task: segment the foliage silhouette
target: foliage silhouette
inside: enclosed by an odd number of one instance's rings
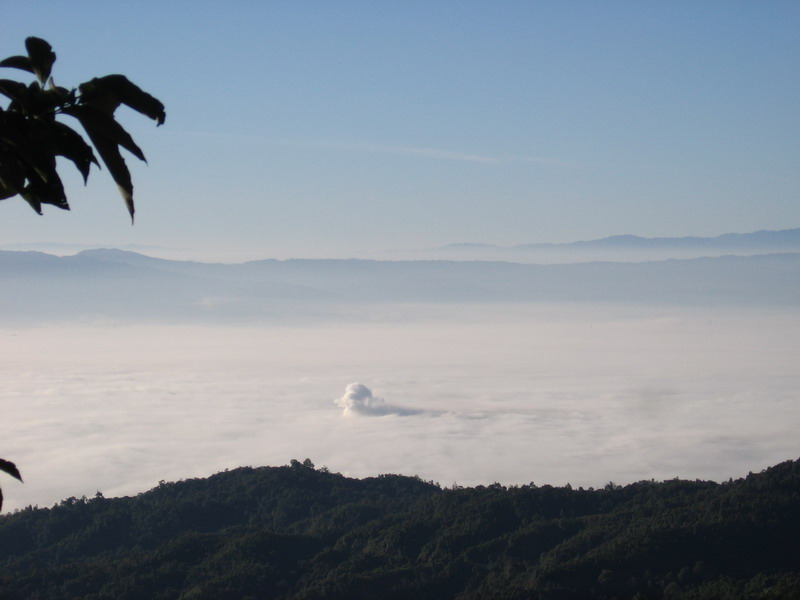
[[[145,155],[113,115],[121,103],[155,120],[158,126],[165,122],[165,110],[161,102],[139,88],[124,76],[116,74],[92,79],[72,89],[56,86],[50,72],[57,57],[48,42],[36,37],[28,37],[25,42],[27,56],[13,56],[0,61],[0,67],[15,68],[34,74],[37,79],[28,85],[14,80],[0,79],[0,93],[11,101],[6,108],[0,107],[0,200],[20,195],[37,213],[42,214],[42,204],[49,204],[68,211],[69,206],[62,182],[57,170],[56,157],[61,156],[71,161],[87,182],[92,164],[100,166],[94,152],[96,150],[119,189],[132,219],[134,214],[133,186],[128,168],[120,152],[121,146],[143,161]],[[57,119],[63,115],[74,117],[82,126],[95,150],[74,130]]]
[[[100,167],[92,148],[79,133],[56,119],[62,115],[71,116],[79,121],[119,188],[133,223],[134,211],[133,188],[130,173],[119,149],[124,148],[143,161],[146,157],[132,138],[114,118],[114,112],[121,103],[153,119],[160,125],[164,123],[165,111],[162,103],[130,82],[125,76],[116,74],[93,79],[70,90],[56,85],[50,73],[57,57],[49,43],[38,37],[28,37],[25,41],[27,55],[12,56],[0,61],[0,67],[19,69],[33,74],[37,79],[28,85],[9,79],[0,79],[0,93],[11,101],[6,108],[0,107],[0,201],[19,195],[38,213],[42,215],[42,204],[49,204],[68,211],[69,205],[57,167],[56,157],[61,156],[71,161],[87,183],[92,163]],[[0,469],[21,481],[21,476],[13,463],[0,458]],[[0,490],[0,509],[2,509],[2,494]]]
[[[9,461],[0,458],[0,471],[4,472],[21,481],[22,481],[22,477],[15,464]],[[0,488],[0,510],[2,510],[2,506],[3,500],[2,490]]]

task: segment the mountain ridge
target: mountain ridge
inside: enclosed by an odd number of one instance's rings
[[[698,245],[711,246],[735,243],[744,243],[750,245],[771,243],[793,247],[800,247],[800,227],[781,230],[761,230],[745,233],[727,233],[711,237],[699,236],[648,237],[631,234],[623,234],[588,240],[580,240],[571,242],[553,243],[528,243],[509,245],[503,245],[466,242],[445,245],[438,248],[480,247],[485,248],[510,249],[520,248],[531,249],[577,247],[607,246],[611,245],[656,246],[694,246]]]
[[[625,597],[714,599],[787,598],[800,594],[800,570],[795,559],[800,549],[800,461],[789,460],[747,477],[720,483],[696,480],[641,481],[623,486],[610,482],[599,490],[545,485],[449,487],[394,473],[355,480],[306,460],[281,467],[241,467],[204,478],[167,483],[130,498],[68,498],[50,508],[28,508],[0,518],[0,586],[4,598],[99,599],[277,598],[282,599],[419,598],[423,600],[526,598],[536,600]]]
[[[359,251],[338,258],[384,259],[393,260],[415,259],[494,260],[524,262],[556,263],[603,260],[633,262],[652,259],[683,258],[728,254],[746,254],[800,251],[800,227],[778,230],[761,230],[745,233],[725,233],[715,236],[646,237],[632,234],[622,234],[595,239],[556,243],[552,242],[526,243],[507,245],[468,241],[434,247]],[[37,243],[0,245],[0,250],[15,251],[33,250],[63,256],[100,248],[104,245],[73,244],[41,242]],[[174,258],[180,254],[180,260],[193,260],[190,249],[126,244],[120,248],[112,244],[106,247],[148,255]],[[203,262],[232,264],[238,261],[211,259]],[[237,262],[249,262],[263,259],[251,257]]]
[[[499,261],[456,261],[434,260],[387,261],[359,259],[270,259],[231,264],[167,260],[119,250],[90,250],[62,258],[42,253],[0,251],[0,319],[6,321],[47,315],[51,318],[134,317],[165,319],[246,319],[308,314],[334,314],[342,306],[396,303],[543,303],[584,302],[690,306],[800,307],[800,252],[634,262],[598,262],[541,265]]]

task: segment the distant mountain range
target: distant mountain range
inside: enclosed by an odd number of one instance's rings
[[[231,264],[163,260],[121,250],[88,250],[72,256],[60,257],[37,252],[0,252],[0,320],[100,318],[195,320],[282,318],[288,315],[329,315],[344,305],[382,303],[466,303],[489,302],[551,303],[586,302],[697,306],[800,306],[800,253],[786,253],[630,263],[602,262],[546,265],[475,261],[268,260]]]
[[[714,237],[671,237],[649,238],[632,235],[619,235],[594,240],[565,243],[542,243],[505,246],[488,244],[466,243],[454,244],[424,250],[398,251],[398,256],[469,260],[506,260],[522,262],[561,263],[599,260],[633,262],[674,258],[691,258],[729,255],[749,255],[800,251],[800,228],[775,231],[759,231],[751,233],[729,233]]]
[[[479,260],[547,264],[556,264],[599,261],[624,262],[638,262],[676,258],[693,258],[729,255],[744,256],[775,253],[800,252],[800,228],[773,231],[762,230],[750,233],[729,233],[713,237],[662,237],[650,238],[633,235],[619,235],[593,240],[562,243],[536,243],[512,245],[501,245],[466,242],[435,247],[356,252],[340,257],[385,260]],[[99,245],[40,242],[20,244],[0,244],[0,250],[17,251],[38,251],[62,256],[99,248]],[[141,245],[129,245],[122,247],[111,245],[117,249],[174,259],[183,259],[191,255],[191,249]],[[211,260],[237,261],[237,259],[216,258]]]
[[[558,244],[546,243],[511,246],[515,248],[537,249],[557,247],[564,248],[605,248],[609,247],[624,248],[703,248],[717,249],[748,248],[762,249],[767,248],[772,250],[785,249],[800,249],[800,228],[772,231],[763,230],[746,234],[730,233],[714,237],[665,237],[649,238],[632,235],[619,235],[588,241],[582,241]],[[465,244],[470,247],[476,244]]]

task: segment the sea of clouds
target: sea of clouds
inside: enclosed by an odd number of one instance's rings
[[[294,325],[203,326],[95,324],[91,325],[7,326],[0,329],[0,411],[0,456],[16,462],[26,483],[2,476],[6,512],[29,505],[48,506],[69,496],[132,495],[166,481],[202,476],[243,465],[281,465],[306,458],[352,477],[401,472],[448,485],[543,483],[588,486],[677,477],[722,480],[799,457],[800,317],[795,311],[764,311],[567,306],[474,305],[387,313],[380,318]]]

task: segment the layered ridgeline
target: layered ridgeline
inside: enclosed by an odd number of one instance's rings
[[[733,256],[800,252],[800,228],[778,230],[763,230],[746,233],[728,233],[713,237],[644,237],[628,234],[589,240],[559,243],[538,243],[503,245],[470,242],[450,244],[436,247],[377,250],[350,253],[350,257],[395,260],[498,261],[543,264],[551,264],[602,261],[611,262],[635,262],[706,257]],[[19,243],[0,245],[0,250],[28,251],[33,250],[61,255],[72,254],[98,246],[63,243]],[[171,253],[170,249],[156,246],[130,245],[126,249],[147,254]]]
[[[390,475],[358,480],[318,469],[308,460],[277,468],[241,468],[202,479],[160,484],[157,488],[132,498],[68,499],[49,509],[30,508],[0,518],[0,597],[7,599],[164,599],[323,598],[470,599],[659,598],[725,599],[800,598],[800,461],[790,461],[745,478],[720,484],[704,481],[645,481],[622,487],[610,483],[600,490],[530,485],[508,488],[496,484],[485,487],[444,489],[418,478]]]
[[[172,322],[283,318],[287,315],[332,315],[343,306],[370,303],[559,303],[572,302],[714,307],[797,307],[800,303],[800,253],[729,256],[635,263],[609,262],[540,265],[505,262],[328,260],[267,260],[236,264],[219,264],[164,260],[119,250],[89,250],[66,258],[37,252],[0,252],[0,322],[23,320],[73,320],[77,318],[148,319]]]
[[[473,243],[455,244],[423,250],[395,251],[394,256],[459,260],[496,260],[539,263],[559,263],[593,261],[627,261],[662,260],[672,258],[688,258],[792,252],[800,251],[800,228],[773,231],[765,230],[749,233],[729,233],[713,237],[672,237],[650,238],[631,235],[619,235],[598,239],[564,243],[540,243],[505,246]]]

